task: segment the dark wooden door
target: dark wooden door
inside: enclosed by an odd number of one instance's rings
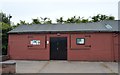
[[[50,40],[50,60],[67,60],[67,38],[65,37],[51,37]]]

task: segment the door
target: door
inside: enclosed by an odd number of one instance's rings
[[[50,60],[67,60],[67,38],[65,37],[51,37],[50,40]]]

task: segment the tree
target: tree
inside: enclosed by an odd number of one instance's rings
[[[20,24],[22,25],[26,25],[28,24],[24,21],[20,20]]]
[[[10,18],[12,18],[12,16],[8,15],[10,16],[6,16],[6,14],[2,12],[0,12],[0,19],[1,17],[0,21],[0,25],[2,26],[0,26],[2,30],[2,35],[1,33],[2,39],[2,54],[5,55],[7,54],[7,50],[8,38],[7,32],[11,30],[12,28],[10,24]]]
[[[8,37],[7,32],[11,30],[12,28],[10,25],[3,22],[1,22],[2,24],[2,54],[5,55],[7,54],[7,48],[8,46],[7,47],[8,43]]]
[[[99,14],[97,15],[92,17],[92,21],[94,22],[98,22],[99,20]]]
[[[114,16],[110,16],[99,14],[96,15],[91,17],[90,17],[86,19],[84,17],[76,16],[71,17],[65,20],[64,21],[63,17],[61,17],[57,19],[56,18],[56,22],[61,24],[70,23],[82,23],[95,22],[99,22],[105,20],[113,20],[116,18]],[[36,18],[32,19],[32,23],[27,23],[23,20],[20,20],[20,23],[17,23],[17,26],[23,24],[21,25],[25,24],[23,25],[36,24],[52,24],[52,20],[50,18],[46,17],[42,18],[44,17],[39,17],[41,18]],[[16,26],[15,25],[15,27],[16,27]]]
[[[0,22],[4,22],[5,23],[10,24],[10,19],[13,17],[9,14],[7,17],[5,13],[1,12],[0,13]]]
[[[90,21],[87,19],[82,19],[81,22],[84,23],[88,23]]]
[[[79,15],[76,19],[76,23],[81,23],[81,19]]]
[[[41,24],[40,20],[37,18],[36,19],[32,19],[32,24]]]
[[[60,24],[64,23],[63,17],[58,18],[60,19],[56,19],[57,24],[58,23],[62,23]]]
[[[29,25],[29,23],[28,23],[24,20],[20,20],[20,22],[15,25],[17,26],[12,26],[13,28],[18,26],[21,25]]]
[[[105,20],[109,17],[105,15],[100,15],[98,18],[103,21],[104,20]]]
[[[46,17],[44,18],[40,17],[40,22],[43,24],[52,24],[52,20],[50,18]]]
[[[33,19],[32,18],[32,23],[30,24],[52,24],[52,20],[51,19],[46,17],[44,18],[40,17],[40,20],[39,18]]]
[[[92,22],[97,22],[105,20],[114,20],[116,18],[114,16],[110,16],[99,14],[97,15],[92,17]]]
[[[115,17],[114,16],[110,16],[109,15],[108,20],[115,20]]]
[[[76,16],[72,16],[74,17],[68,18],[66,22],[69,23],[76,23],[76,19],[77,21]]]

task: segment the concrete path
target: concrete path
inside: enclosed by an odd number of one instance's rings
[[[16,72],[19,73],[118,73],[118,63],[112,62],[89,62],[73,61],[33,61],[17,60],[10,60],[8,61],[12,61],[16,62]]]

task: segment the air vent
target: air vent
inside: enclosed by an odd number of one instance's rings
[[[106,24],[105,27],[109,30],[113,29],[112,28],[112,26],[108,24]]]

